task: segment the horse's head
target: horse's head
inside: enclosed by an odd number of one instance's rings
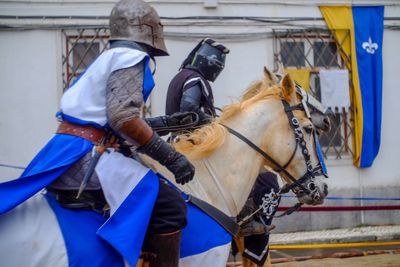
[[[304,104],[306,104],[312,121],[316,129],[320,132],[326,132],[330,131],[331,127],[331,123],[326,109],[322,105],[319,101],[309,94],[298,84],[296,84],[297,97],[300,101],[304,101]],[[280,80],[284,77],[284,70],[282,65],[280,64],[277,72],[272,72],[266,67],[264,67],[264,77],[262,81],[262,86],[254,86],[247,90],[243,96],[243,99],[245,99],[255,95],[261,88],[270,87],[278,84]]]
[[[326,183],[318,176],[322,174],[322,170],[325,168],[321,154],[318,155],[319,144],[315,126],[307,114],[296,92],[296,85],[289,75],[285,75],[282,79],[279,85],[275,85],[275,88],[279,88],[281,99],[277,100],[282,102],[280,112],[269,127],[268,133],[265,138],[266,147],[265,151],[271,155],[279,165],[267,161],[267,164],[276,171],[280,172],[284,180],[289,184],[286,188],[290,188],[297,196],[300,202],[313,205],[322,204],[328,192]]]
[[[327,188],[326,184],[314,177],[323,169],[317,154],[317,139],[315,127],[306,113],[297,95],[295,84],[288,74],[278,85],[273,76],[265,72],[264,79],[256,82],[248,89],[240,102],[225,106],[220,117],[210,124],[202,127],[190,134],[180,136],[174,147],[193,161],[201,160],[200,169],[204,169],[205,162],[212,162],[212,165],[221,167],[216,175],[214,171],[209,171],[216,180],[221,179],[226,187],[235,197],[235,201],[240,206],[244,203],[260,169],[263,165],[267,165],[276,171],[280,171],[283,178],[290,185],[286,188],[292,189],[297,195],[301,202],[311,204],[321,204],[327,193]],[[222,197],[213,188],[209,190],[216,200]],[[235,214],[235,205],[230,205],[230,214]],[[271,157],[261,156],[265,152]],[[255,158],[254,151],[255,149],[258,156]],[[226,208],[227,204],[220,204]],[[227,162],[234,165],[228,166]],[[248,176],[248,180],[242,178]]]
[[[321,102],[320,102],[315,98],[311,95],[306,92],[300,85],[296,83],[296,90],[298,98],[302,103],[306,109],[306,113],[311,119],[318,132],[326,132],[330,131],[331,127],[330,119],[328,115],[328,109],[323,106]]]

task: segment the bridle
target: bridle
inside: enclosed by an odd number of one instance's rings
[[[220,124],[227,129],[229,133],[235,136],[244,142],[274,165],[276,172],[281,172],[293,183],[284,185],[278,192],[276,198],[292,190],[297,196],[302,196],[306,195],[317,202],[321,197],[315,185],[315,176],[321,172],[321,167],[319,166],[313,168],[310,154],[307,148],[303,133],[301,130],[299,120],[294,116],[293,111],[296,110],[305,110],[302,103],[291,107],[285,100],[281,100],[290,125],[295,135],[296,145],[294,151],[286,164],[282,165],[280,164],[264,151],[240,133],[224,124]],[[307,169],[306,173],[299,179],[295,179],[286,169],[290,164],[294,158],[299,147],[300,147]],[[300,204],[296,209],[302,205]]]
[[[289,166],[296,154],[298,148],[300,146],[303,157],[304,157],[307,168],[307,173],[304,175],[308,175],[313,176],[313,168],[311,163],[310,156],[308,149],[307,149],[303,134],[300,127],[300,123],[298,119],[294,116],[293,111],[296,110],[302,110],[303,108],[303,104],[299,104],[295,106],[290,106],[286,101],[282,101],[284,106],[285,111],[289,120],[291,128],[292,128],[295,136],[296,144],[295,148],[291,156],[288,161],[282,168],[285,169]],[[278,170],[279,173],[282,170]]]
[[[283,167],[264,151],[240,133],[229,127],[220,123],[224,127],[233,135],[237,137],[263,156],[267,160],[273,164],[277,170],[283,172],[293,183],[284,185],[277,193],[272,192],[263,196],[263,203],[252,213],[241,219],[240,221],[236,222],[235,218],[230,217],[206,202],[190,195],[187,196],[187,202],[190,202],[215,220],[227,231],[234,236],[237,235],[240,226],[250,218],[262,210],[268,219],[274,214],[275,209],[279,204],[279,200],[282,195],[292,190],[298,197],[302,194],[306,194],[312,198],[321,198],[314,181],[315,175],[319,170],[319,168],[312,168],[309,151],[306,146],[306,143],[297,118],[293,115],[293,110],[304,110],[304,104],[300,104],[295,106],[290,106],[286,101],[282,100],[290,125],[294,132],[296,141],[296,146],[294,151],[288,162]],[[296,180],[286,169],[290,164],[293,159],[299,146],[300,147],[307,166],[307,171],[300,179]],[[281,217],[292,213],[304,204],[299,202],[295,205],[281,214],[274,217]],[[212,170],[212,167],[208,164],[207,168],[214,180],[218,180]],[[222,195],[225,200],[229,199],[229,195]],[[236,206],[230,211],[237,210]],[[223,187],[217,183],[217,187]],[[230,203],[235,203],[231,199]],[[225,192],[221,189],[221,193]],[[322,165],[320,161],[321,169]],[[262,220],[264,224],[266,223]]]

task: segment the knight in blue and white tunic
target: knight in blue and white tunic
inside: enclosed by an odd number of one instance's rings
[[[0,193],[6,197],[0,207],[0,214],[7,212],[42,189],[47,188],[49,192],[48,197],[56,199],[62,206],[70,208],[102,210],[109,205],[111,216],[96,233],[116,250],[131,266],[135,266],[143,243],[143,250],[154,256],[149,258],[152,266],[178,266],[179,257],[180,231],[186,224],[186,206],[180,193],[139,162],[132,158],[128,149],[126,154],[112,148],[102,154],[81,196],[76,200],[77,192],[90,167],[96,146],[93,136],[100,136],[102,141],[112,136],[136,146],[138,152],[148,155],[168,168],[175,176],[177,183],[183,184],[190,181],[194,175],[194,168],[189,161],[158,136],[142,117],[143,106],[155,84],[148,62],[155,57],[168,55],[164,42],[162,25],[156,11],[146,2],[139,0],[120,0],[113,9],[110,18],[110,49],[101,54],[71,86],[64,94],[61,100],[61,110],[58,115],[62,126],[58,132],[32,161],[20,178],[0,185]],[[120,230],[120,236],[116,235],[116,227]],[[145,201],[146,205],[137,205]],[[128,228],[135,224],[135,229]],[[82,266],[84,259],[79,260]],[[106,266],[117,266],[110,263]],[[98,266],[93,262],[91,266]],[[138,216],[130,216],[134,213]]]

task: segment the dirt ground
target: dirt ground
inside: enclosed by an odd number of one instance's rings
[[[400,267],[400,254],[382,254],[380,255],[362,256],[358,257],[344,258],[331,258],[319,259],[303,261],[298,261],[286,263],[273,264],[272,267]]]

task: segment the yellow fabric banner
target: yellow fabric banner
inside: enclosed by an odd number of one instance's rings
[[[352,100],[355,120],[354,125],[354,132],[353,145],[354,157],[353,161],[355,166],[360,166],[362,140],[363,118],[362,104],[358,69],[356,55],[355,38],[354,23],[353,21],[352,6],[320,6],[320,10],[328,27],[334,35],[338,43],[344,49],[340,52],[342,57],[345,62],[347,61],[347,66],[351,74],[353,85],[353,87],[350,91],[351,99]]]
[[[310,88],[310,69],[305,68],[303,69],[284,69],[285,73],[286,73],[290,74],[292,79],[296,81],[302,88],[308,92]]]

